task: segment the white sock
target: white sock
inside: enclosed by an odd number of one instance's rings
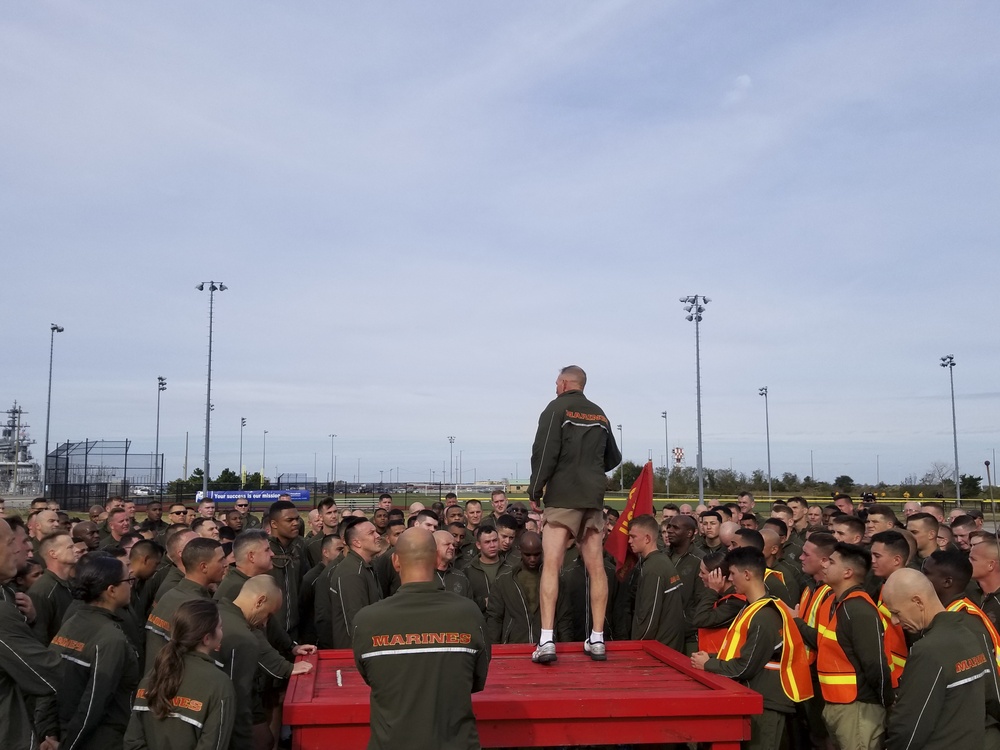
[[[591,643],[604,643],[604,637],[603,632],[592,631],[589,639]]]
[[[539,643],[541,645],[554,641],[553,630],[551,629],[547,630],[545,629],[541,629],[541,633]]]

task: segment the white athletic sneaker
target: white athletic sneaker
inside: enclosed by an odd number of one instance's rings
[[[555,662],[557,658],[556,650],[554,642],[550,641],[543,644],[539,644],[536,648],[531,657],[533,662],[545,664]]]
[[[603,661],[607,660],[605,643],[603,641],[597,642],[591,642],[589,639],[584,642],[584,651],[589,654],[592,660],[597,661]]]

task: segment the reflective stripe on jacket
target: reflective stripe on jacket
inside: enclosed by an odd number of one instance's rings
[[[788,606],[776,598],[764,597],[746,607],[732,623],[720,647],[718,658],[727,661],[737,658],[746,642],[750,623],[755,614],[768,605],[774,605],[781,616],[782,626],[782,641],[779,648],[780,652],[768,662],[765,669],[780,671],[782,688],[789,699],[795,702],[801,702],[814,696],[806,648],[801,635],[794,623],[794,616]]]
[[[712,654],[718,654],[732,623],[731,622],[723,626],[712,628],[698,628],[698,644],[699,650]],[[730,599],[746,601],[746,598],[740,594],[731,593],[720,597],[713,605],[713,609],[717,609],[722,604]]]
[[[994,657],[1000,667],[1000,634],[984,611],[967,598],[962,598],[953,602],[946,607],[947,611],[952,612],[966,612],[973,615],[981,619],[986,629],[989,633],[994,647]]]

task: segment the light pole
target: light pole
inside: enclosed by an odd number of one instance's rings
[[[770,456],[769,427],[768,391],[767,386],[759,388],[759,395],[764,396],[765,408],[766,440],[767,450],[767,463],[768,485],[768,496],[770,500],[772,496],[771,454]]]
[[[43,461],[42,492],[43,496],[47,496],[47,484],[48,480],[47,471],[47,464],[49,449],[49,436],[51,405],[52,378],[54,349],[54,334],[63,332],[64,328],[54,323],[50,325],[50,359],[48,385],[48,394],[46,420],[45,441],[45,456]]]
[[[948,369],[950,380],[953,430],[953,437],[955,468],[956,500],[956,505],[961,506],[960,479],[958,453],[956,412],[955,401],[953,370],[955,366],[954,356],[949,354],[940,358],[940,366]]]
[[[241,417],[240,442],[240,456],[239,460],[240,482],[241,491],[244,487],[244,482],[243,455],[243,433],[247,423],[246,417]]]
[[[266,471],[266,436],[269,432],[267,430],[263,430],[263,442],[262,461],[262,465],[260,481],[260,489],[263,489]]]
[[[222,292],[228,289],[222,282],[200,282],[195,288],[200,291],[204,291],[206,283],[210,292],[209,323],[209,338],[207,384],[205,430],[205,445],[203,487],[202,486],[203,496],[207,498],[210,469],[210,437],[211,415],[211,393],[212,359],[214,312],[214,295],[216,291]]]
[[[453,447],[455,440],[455,436],[447,436],[450,446],[449,476],[449,484],[453,483],[454,479],[453,458]]]
[[[697,413],[697,466],[699,497],[699,504],[704,504],[704,484],[701,395],[700,362],[700,324],[705,307],[711,300],[706,297],[698,294],[680,298],[680,302],[685,305],[684,309],[687,313],[686,320],[695,322],[696,338],[696,391]]]
[[[667,411],[661,412],[661,416],[664,420],[665,426],[665,445],[666,451],[665,455],[666,471],[666,494],[669,498],[669,485],[671,466],[671,458],[669,446],[668,417]]]
[[[333,486],[332,494],[335,495],[336,491],[336,462],[334,452],[334,439],[338,436],[335,434],[329,434],[328,436],[331,440],[331,475]]]
[[[624,464],[625,462],[623,444],[623,429],[621,423],[616,426],[619,433],[619,449],[622,455],[622,458],[620,470],[620,490],[624,492]]]
[[[155,448],[155,459],[159,464],[159,470],[157,480],[157,494],[162,501],[162,461],[160,460],[159,447],[160,417],[160,411],[161,393],[166,390],[166,377],[158,376],[157,399],[157,410]]]

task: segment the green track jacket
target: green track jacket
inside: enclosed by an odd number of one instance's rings
[[[602,509],[607,480],[605,473],[616,467],[621,461],[621,454],[615,442],[609,422],[602,409],[585,397],[581,390],[566,391],[549,403],[541,415],[532,449],[531,470],[528,492],[529,498],[536,502],[543,498],[547,507]]]
[[[470,695],[485,688],[491,652],[485,636],[482,614],[472,600],[441,590],[436,580],[431,582],[403,584],[394,596],[362,609],[355,618],[352,638],[355,661],[362,677],[371,687],[371,735],[368,750],[477,750],[480,746]]]

